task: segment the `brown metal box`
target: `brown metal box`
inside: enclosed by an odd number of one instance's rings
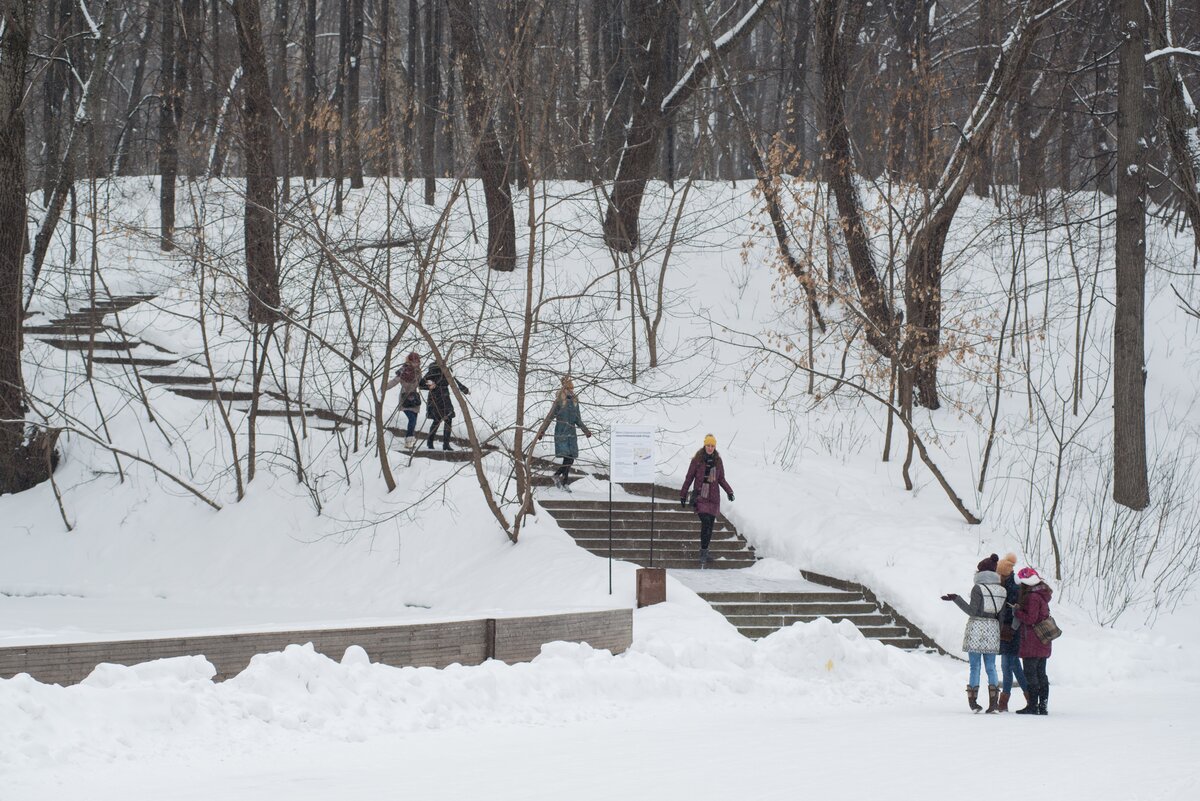
[[[666,570],[662,568],[639,568],[636,573],[637,603],[638,608],[660,603],[666,601]]]

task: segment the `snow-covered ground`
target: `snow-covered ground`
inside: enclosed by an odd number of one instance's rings
[[[1080,225],[1073,243],[1040,232],[1022,253],[1045,279],[1022,288],[1020,335],[1002,351],[1002,402],[986,490],[975,490],[991,409],[993,340],[1008,303],[1011,231],[989,203],[966,202],[948,248],[947,327],[966,344],[943,362],[944,409],[918,417],[939,466],[984,524],[968,527],[921,464],[914,467],[915,491],[903,490],[899,435],[889,463],[879,462],[885,415],[847,390],[819,381],[820,403],[766,346],[802,353],[805,325],[795,286],[771,269],[746,186],[697,186],[666,283],[660,367],[631,376],[628,292],[619,311],[590,200],[582,190],[541,210],[554,221],[539,284],[549,303],[532,349],[533,418],[543,414],[560,371],[590,376],[581,401],[595,438],[584,443],[583,461],[602,465],[611,423],[653,422],[659,426],[660,484],[677,485],[703,433],[716,433],[737,498],[723,509],[766,559],[751,571],[754,583],[799,582],[799,567],[865,584],[953,652],[961,642],[963,614],[938,596],[967,590],[980,557],[1012,550],[1052,575],[1049,488],[1061,479],[1056,522],[1064,563],[1053,612],[1066,633],[1055,645],[1049,719],[970,716],[964,699],[965,663],[866,642],[849,624],[800,624],[753,644],[691,592],[727,576],[671,579],[665,606],[636,611],[634,649],[617,658],[582,646],[551,645],[532,665],[400,670],[371,664],[357,651],[339,663],[300,648],[260,657],[241,677],[214,685],[203,659],[99,670],[81,686],[48,688],[25,677],[0,681],[0,800],[135,797],[297,799],[320,796],[539,797],[792,798],[799,794],[925,798],[994,791],[1005,780],[1064,798],[1193,798],[1200,794],[1200,723],[1200,609],[1195,588],[1200,436],[1200,326],[1177,309],[1171,290],[1191,246],[1154,231],[1148,340],[1149,429],[1156,474],[1155,506],[1139,529],[1106,501],[1110,268],[1076,278],[1073,263],[1111,258],[1111,242]],[[583,551],[545,514],[529,522],[514,547],[488,512],[469,468],[393,457],[399,487],[388,494],[372,450],[320,432],[300,443],[306,481],[291,475],[293,444],[279,420],[262,423],[259,475],[237,502],[227,436],[213,406],[148,387],[154,422],[114,370],[90,385],[78,378],[75,357],[28,340],[29,386],[61,415],[167,467],[223,506],[218,513],[173,483],[68,433],[57,479],[63,510],[47,485],[0,502],[0,646],[135,635],[434,619],[634,604],[633,567],[617,564],[610,597],[606,562]],[[461,348],[453,359],[482,433],[508,437],[514,396],[511,309],[522,309],[523,273],[486,277],[459,210],[427,324],[448,339],[479,334],[479,354]],[[187,355],[201,349],[195,264],[163,258],[153,247],[154,186],[139,180],[113,186],[112,213],[125,223],[104,230],[102,263],[112,292],[159,291],[160,296],[121,318],[142,339]],[[205,316],[215,365],[242,375],[247,346],[235,282],[212,279],[224,302]],[[815,348],[818,367],[881,387],[871,356],[832,337]],[[1070,409],[1077,298],[1100,297],[1082,340],[1082,410]],[[376,185],[332,232],[353,239],[379,236]],[[326,353],[305,390],[330,403],[348,401],[345,371]],[[38,307],[51,312],[71,303],[88,276],[49,273]],[[366,315],[364,365],[373,368],[393,322]],[[211,198],[213,253],[240,236]],[[342,318],[332,303],[311,325],[337,345]],[[506,462],[489,455],[485,471],[495,487],[507,486]],[[662,220],[671,198],[661,187],[647,205],[647,219]],[[587,479],[574,494],[607,498],[607,486]]]

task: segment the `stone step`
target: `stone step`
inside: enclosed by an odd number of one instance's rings
[[[150,383],[185,386],[206,386],[210,384],[211,380],[209,376],[199,375],[175,375],[144,373],[140,377]],[[216,377],[218,383],[230,380],[224,377]]]
[[[568,511],[601,511],[607,514],[609,507],[608,501],[596,501],[592,500],[584,501],[549,499],[541,502],[544,507],[548,509]],[[614,500],[612,504],[613,509],[622,513],[643,511],[650,512],[652,504],[648,501],[636,501]],[[677,498],[672,502],[663,498],[652,505],[655,510],[679,508]]]
[[[699,547],[683,548],[672,548],[664,549],[656,547],[652,550],[654,558],[689,560],[699,560]],[[741,562],[750,567],[755,562],[755,558],[752,552],[744,551],[714,551],[710,549],[710,559]],[[634,561],[649,560],[652,551],[648,548],[623,548],[614,542],[612,552],[614,557]],[[608,556],[608,545],[585,547],[589,552]]]
[[[690,552],[661,552],[656,548],[653,555],[656,566],[680,567],[695,568],[699,565],[698,549]],[[719,563],[724,567],[734,566],[741,567],[751,567],[756,560],[751,556],[743,556],[724,554],[711,554],[710,565]],[[650,562],[650,550],[640,550],[620,549],[613,547],[612,558],[641,564]],[[607,547],[603,548],[585,549],[594,554],[607,558],[609,554]]]
[[[178,359],[173,359],[153,357],[136,357],[128,355],[114,356],[99,356],[93,356],[92,361],[97,364],[118,365],[144,367],[163,367],[172,365],[178,362]]]
[[[98,334],[109,330],[106,326],[92,325],[74,325],[62,323],[52,323],[48,324],[30,325],[22,327],[23,333],[30,335],[49,335],[64,338],[70,338],[87,337],[94,333]]]
[[[921,639],[905,636],[898,636],[880,637],[868,635],[864,631],[864,636],[905,650],[914,650],[922,647]],[[775,627],[746,626],[738,628],[739,633],[751,639],[760,639],[779,630]]]
[[[612,541],[615,547],[642,549],[648,549],[652,542],[655,549],[661,548],[671,550],[689,549],[694,550],[700,548],[698,532],[690,536],[674,538],[655,537],[652,541],[649,537],[628,538],[614,531]],[[732,551],[753,553],[754,549],[742,540],[733,538],[721,539],[714,538],[710,543],[710,551]],[[573,537],[576,543],[583,547],[607,547],[608,537],[595,535],[587,537]]]
[[[693,570],[701,568],[699,560],[695,559],[661,558],[656,552],[653,567],[660,568],[686,570]],[[730,570],[744,569],[750,567],[752,563],[732,560],[715,560],[708,563],[705,569]],[[649,566],[649,560],[621,559],[624,561],[644,567]],[[607,559],[607,552],[593,554]],[[618,558],[614,554],[614,559]]]
[[[660,511],[652,515],[648,512],[631,514],[615,512],[611,517],[614,522],[618,521],[630,527],[649,528],[652,522],[656,527],[699,526],[698,516],[693,513],[664,513]],[[554,510],[549,510],[564,527],[590,528],[607,527],[610,518],[608,514],[593,514],[585,515],[566,513]],[[714,524],[723,528],[735,528],[724,518],[717,518]]]
[[[184,397],[199,400],[220,400],[228,402],[235,401],[251,401],[254,397],[253,391],[243,390],[219,389],[215,392],[210,386],[204,387],[171,386],[167,389],[173,393]]]
[[[700,597],[712,604],[786,604],[837,601],[861,602],[863,598],[861,593],[832,589],[797,592],[726,591],[708,591],[699,593]]]
[[[555,519],[564,530],[582,536],[594,536],[594,532],[601,531],[607,532],[610,527],[608,520],[584,521],[563,520],[556,517]],[[682,521],[654,521],[654,530],[656,534],[663,532],[698,532],[700,523],[694,518]],[[613,519],[611,529],[634,533],[641,532],[648,536],[650,531],[650,521],[629,521]],[[714,534],[736,535],[736,529],[726,526],[714,526]]]
[[[878,638],[880,642],[905,650],[915,650],[925,648],[923,641],[919,638],[915,637],[888,637],[886,638]]]
[[[806,602],[785,602],[773,604],[712,604],[714,609],[727,616],[780,617],[794,615],[798,616],[861,615],[877,613],[879,609],[873,604],[862,600],[850,601],[814,593],[814,598]],[[823,597],[827,600],[816,600]]]
[[[439,445],[436,449],[429,449],[419,448],[412,452],[413,457],[436,461],[457,462],[468,462],[472,460],[474,454],[469,450],[463,449],[459,449],[448,451],[441,450]]]
[[[39,337],[39,341],[57,348],[70,351],[130,351],[138,344],[133,342],[83,338],[49,337]]]
[[[784,627],[797,623],[809,623],[823,618],[835,623],[848,620],[860,628],[867,626],[887,626],[893,622],[890,617],[882,614],[869,614],[847,615],[843,614],[764,616],[756,615],[730,615],[725,615],[729,622],[738,627],[746,627],[767,626]],[[903,634],[907,634],[907,630],[903,630]]]

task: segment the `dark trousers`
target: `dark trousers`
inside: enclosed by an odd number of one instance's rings
[[[433,447],[434,441],[439,424],[443,424],[443,447],[449,448],[451,431],[451,420],[448,418],[444,420],[434,420],[432,422],[427,441],[427,447]]]
[[[1047,658],[1026,657],[1022,659],[1025,676],[1029,692],[1036,697],[1039,691],[1049,687],[1046,669]]]
[[[701,539],[701,549],[708,549],[712,536],[715,519],[715,516],[710,514],[698,513],[701,525],[700,535]]]
[[[407,418],[406,437],[413,437],[415,433],[417,418],[417,411],[405,409],[403,411]]]
[[[570,457],[563,457],[563,464],[555,471],[555,475],[561,475],[564,481],[568,479],[570,467],[574,463],[574,458]]]

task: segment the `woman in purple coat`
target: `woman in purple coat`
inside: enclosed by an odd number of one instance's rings
[[[1037,635],[1034,627],[1049,616],[1049,602],[1052,597],[1052,590],[1032,567],[1026,567],[1017,572],[1017,581],[1020,586],[1019,599],[1014,610],[1014,617],[1020,621],[1020,647],[1019,654],[1022,659],[1030,700],[1025,708],[1017,710],[1017,714],[1047,715],[1048,681],[1046,671],[1046,663],[1052,652],[1052,644],[1043,642]]]
[[[720,490],[724,489],[730,502],[734,501],[734,493],[725,478],[722,459],[716,449],[716,439],[711,433],[704,437],[703,446],[692,458],[680,495],[681,508],[688,506],[688,488],[694,486],[692,502],[700,521],[701,548],[699,556],[701,568],[705,567],[710,558],[708,550],[716,517],[720,515]]]

